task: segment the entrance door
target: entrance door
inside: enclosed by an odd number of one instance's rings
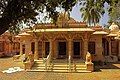
[[[80,56],[80,42],[73,42],[73,49],[74,47],[73,51],[74,55],[73,57],[75,58],[79,58]]]
[[[61,58],[65,58],[66,54],[66,42],[59,42],[58,45],[58,57]]]
[[[50,45],[49,47],[49,42],[45,42],[45,56],[46,58],[49,54],[49,49]]]
[[[35,42],[32,42],[31,45],[31,50],[34,55],[35,47]]]
[[[25,54],[25,45],[22,45],[22,53]]]
[[[104,38],[102,40],[103,51],[103,55],[108,56],[109,54],[109,45],[108,41]]]

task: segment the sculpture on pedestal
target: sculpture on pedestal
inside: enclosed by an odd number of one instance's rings
[[[86,58],[86,63],[91,63],[92,62],[92,58],[90,53],[88,52],[87,51]]]

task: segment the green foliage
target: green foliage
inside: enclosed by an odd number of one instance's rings
[[[9,27],[16,26],[16,24],[17,24],[22,21],[27,22],[29,22],[31,19],[34,23],[36,20],[35,16],[37,16],[39,12],[43,13],[44,11],[45,9],[45,11],[48,15],[48,17],[53,19],[53,22],[56,22],[58,16],[58,12],[56,10],[57,7],[61,7],[62,8],[66,11],[68,11],[72,10],[72,8],[77,2],[77,0],[0,0],[0,34],[4,33],[5,31],[9,29]]]
[[[110,5],[109,13],[110,11],[109,15],[110,17],[110,21],[115,22],[119,22],[120,24],[120,1],[116,2],[118,3],[112,2],[113,3],[111,7]]]
[[[115,5],[117,4],[119,0],[83,0],[85,1],[81,0],[0,0],[0,35],[10,28],[15,29],[16,25],[20,23],[22,21],[26,22],[26,23],[31,21],[31,22],[35,23],[37,20],[36,21],[36,17],[40,12],[43,13],[44,13],[44,11],[49,15],[46,17],[53,19],[51,20],[55,23],[57,19],[58,15],[59,12],[55,9],[59,7],[64,9],[67,12],[71,11],[74,6],[78,1],[82,2],[86,2],[83,5],[82,10],[81,10],[83,14],[81,15],[84,16],[84,20],[88,22],[89,24],[94,23],[94,24],[98,23],[101,16],[102,15],[104,14],[104,9],[103,11],[104,3],[106,2],[111,6]],[[113,11],[113,7],[110,7],[109,12]]]
[[[83,2],[83,6],[80,10],[82,13],[82,17],[84,21],[85,21],[90,25],[94,24],[94,26],[97,22],[98,24],[101,17],[105,12],[103,8],[104,7],[104,3],[100,0],[85,0],[87,1]]]

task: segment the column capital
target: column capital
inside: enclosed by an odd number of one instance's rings
[[[84,39],[82,40],[88,42],[89,39],[85,38],[87,39],[82,38]]]
[[[69,37],[68,41],[72,41],[74,39],[70,38]]]

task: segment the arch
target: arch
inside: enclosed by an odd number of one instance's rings
[[[47,35],[43,34],[43,35],[40,36],[42,37],[39,37],[39,41],[48,41],[49,39]]]
[[[82,35],[78,34],[72,34],[75,35],[71,38],[74,40],[82,40],[83,41],[84,40]]]
[[[56,34],[54,38],[52,39],[55,40],[66,40],[67,42],[68,38],[65,34]]]

